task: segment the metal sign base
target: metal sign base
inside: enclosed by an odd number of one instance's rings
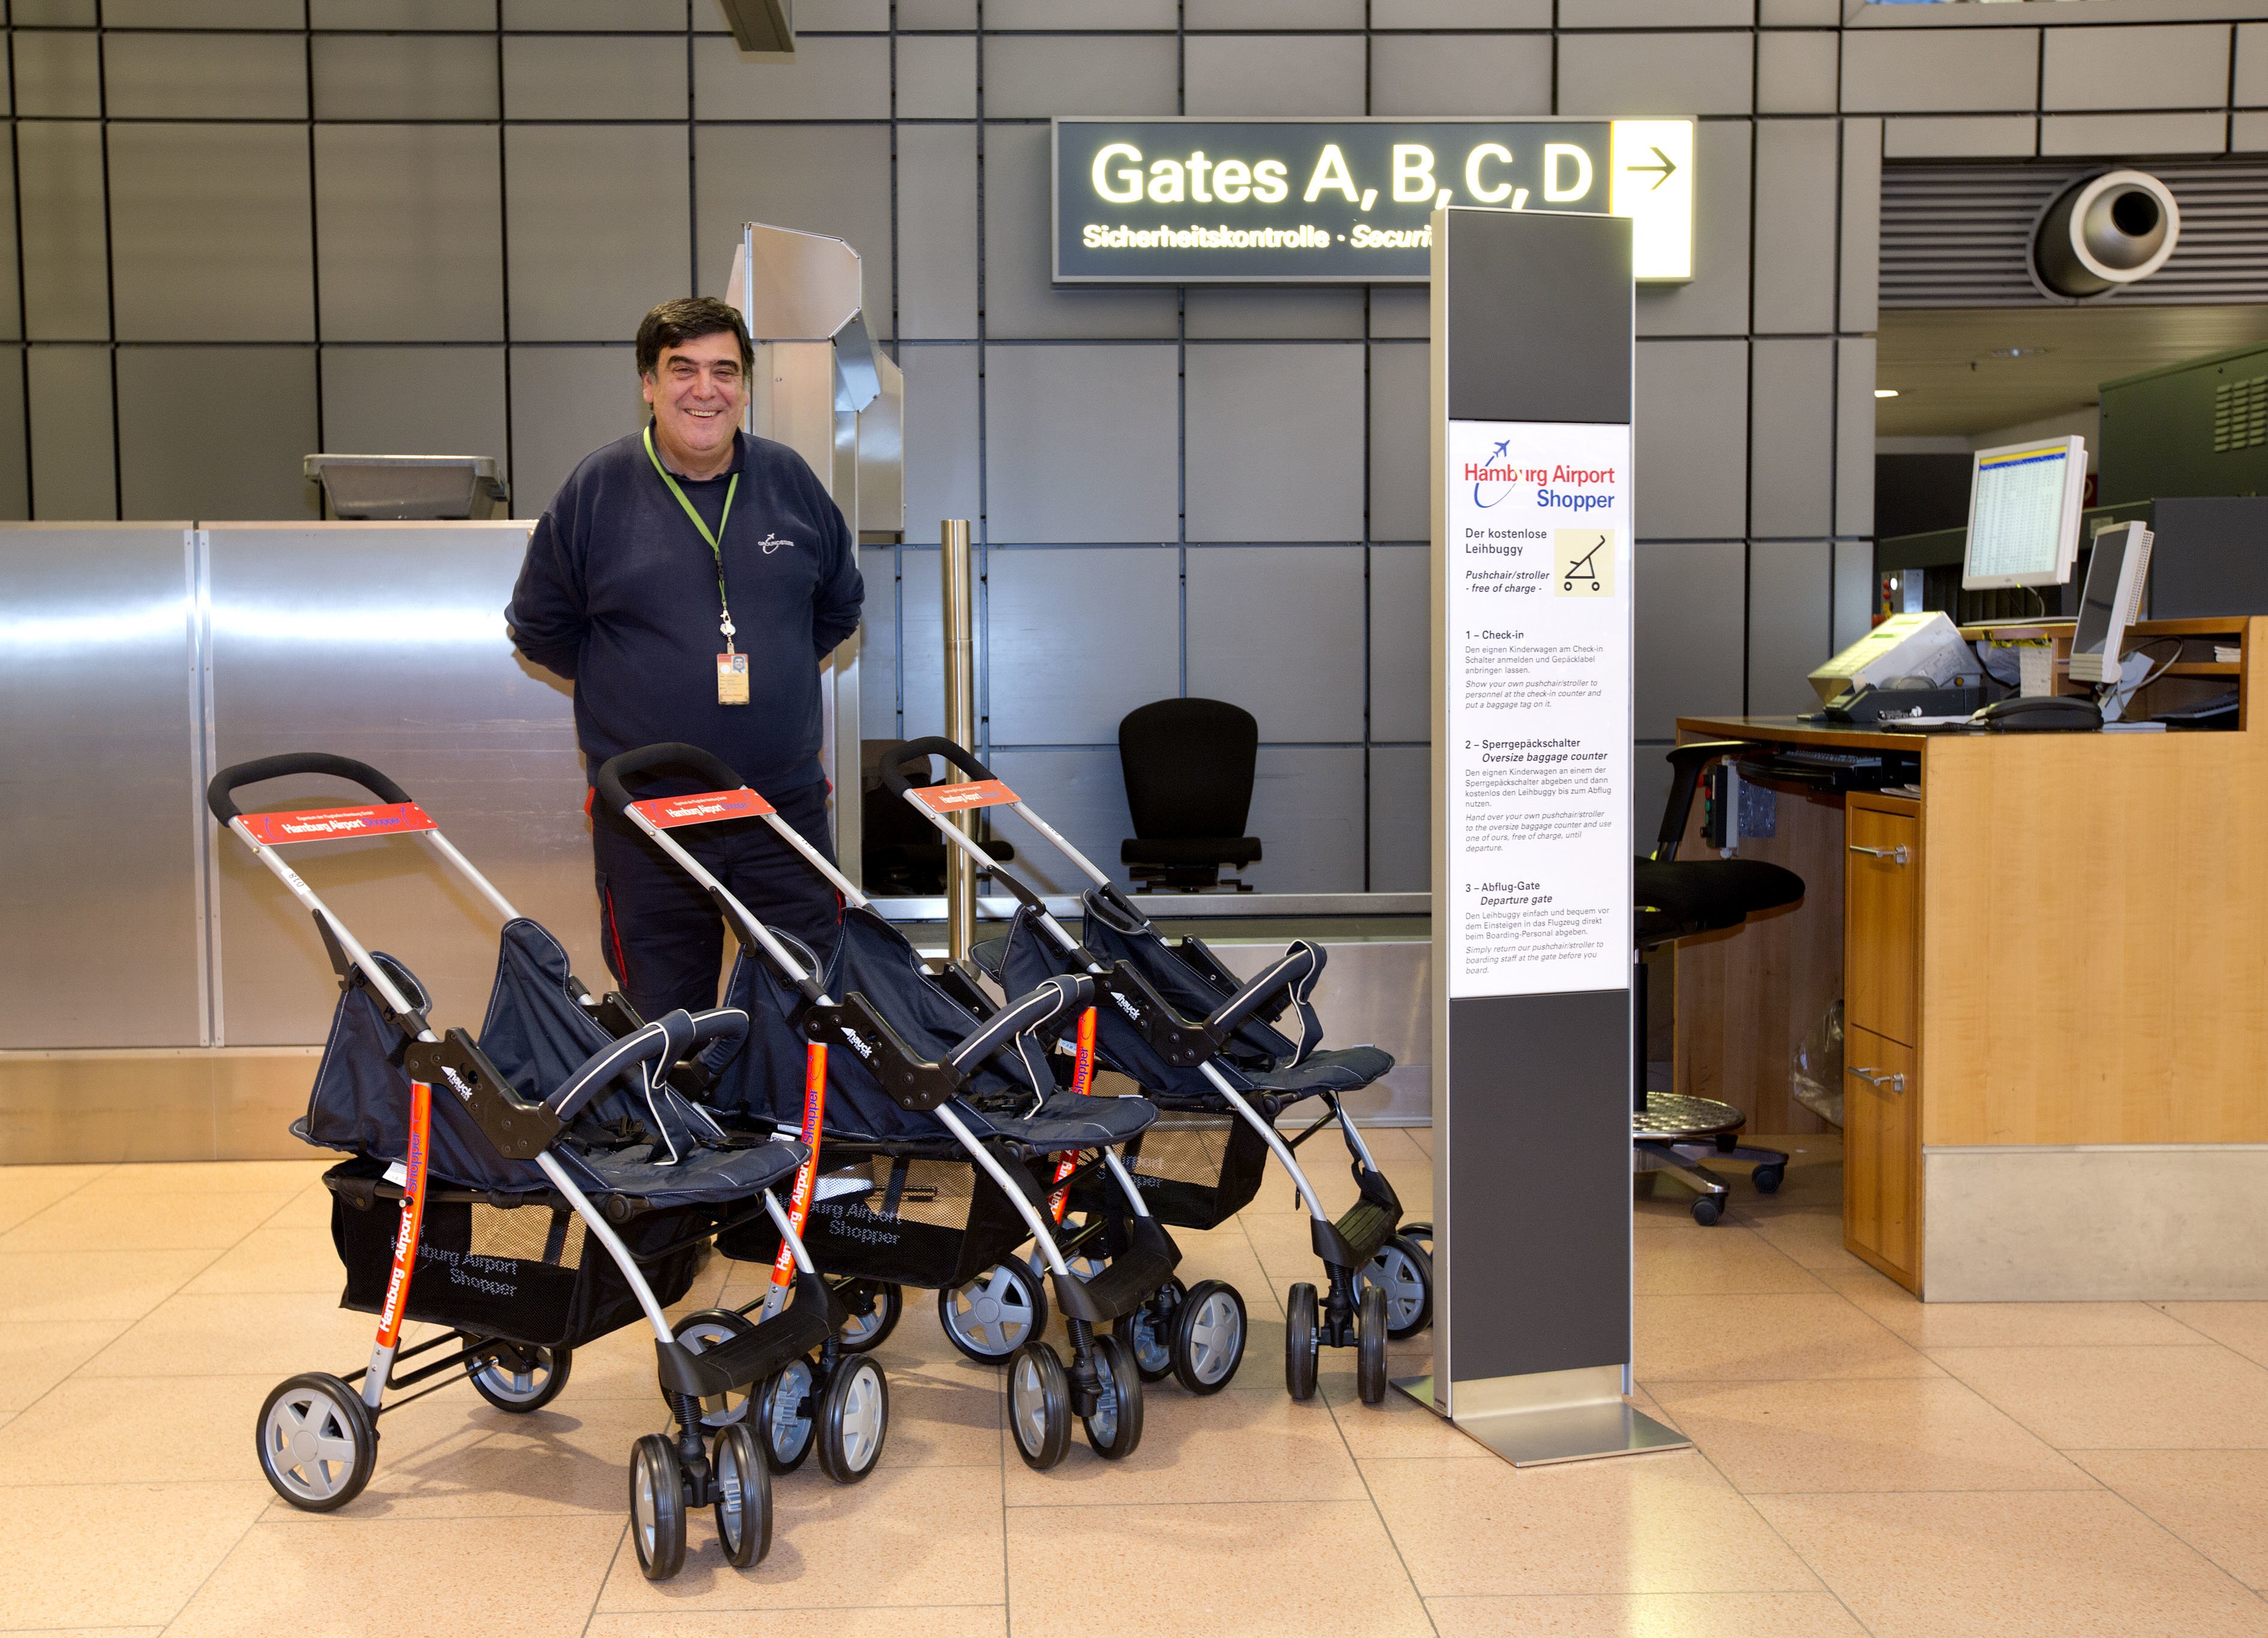
[[[1505,1411],[1445,1419],[1489,1450],[1520,1468],[1691,1448],[1691,1441],[1619,1399],[1570,1406]],[[1439,1416],[1432,1375],[1393,1380],[1391,1385]]]

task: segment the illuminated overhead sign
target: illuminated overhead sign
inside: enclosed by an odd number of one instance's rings
[[[1638,279],[1679,282],[1693,277],[1693,122],[1688,119],[1352,121],[1065,118],[1054,121],[1054,279],[1062,284],[1426,283],[1433,210],[1447,205],[1618,215],[1633,218]]]

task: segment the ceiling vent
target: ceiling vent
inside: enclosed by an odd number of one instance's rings
[[[2268,161],[2245,160],[2159,166],[2149,174],[2088,164],[1886,165],[1882,183],[1880,296],[1884,308],[2038,307],[2098,298],[2126,305],[2181,306],[2268,303]],[[2165,251],[2139,284],[2108,280],[2095,291],[2057,293],[2045,263],[2035,273],[2036,249],[2057,208],[2102,183],[2100,196],[2089,201],[2107,218],[2118,201],[2147,189],[2114,177],[2157,183],[2164,191],[2158,240],[2139,257],[2112,271],[2128,272]],[[2128,205],[2130,244],[2105,247],[2126,256],[2153,238],[2138,206]],[[2073,284],[2096,277],[2073,252]],[[2064,216],[2085,232],[2087,212]]]

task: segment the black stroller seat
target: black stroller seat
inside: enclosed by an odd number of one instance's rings
[[[1154,1123],[1160,1112],[1156,1105],[1140,1096],[1110,1097],[1062,1092],[1049,1096],[1035,1110],[1021,1117],[975,1107],[963,1118],[980,1135],[1002,1139],[1020,1145],[1037,1155],[1121,1146],[1132,1140]]]
[[[1248,1075],[1255,1088],[1272,1092],[1289,1100],[1325,1094],[1341,1095],[1362,1089],[1380,1080],[1395,1066],[1392,1055],[1377,1047],[1368,1044],[1319,1051],[1292,1064]]]
[[[799,1144],[776,1141],[740,1148],[704,1149],[677,1162],[656,1162],[644,1144],[605,1153],[585,1152],[585,1161],[610,1194],[641,1199],[658,1206],[708,1202],[719,1203],[746,1201],[762,1189],[788,1179],[801,1162],[805,1152]]]

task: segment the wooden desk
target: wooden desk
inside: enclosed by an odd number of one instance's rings
[[[1787,864],[1808,884],[1800,905],[1678,948],[1676,1087],[1742,1107],[1758,1132],[1822,1129],[1787,1093],[1792,1051],[1834,1000],[1845,1000],[1845,1066],[1877,1071],[1879,1086],[1845,1074],[1845,1245],[1884,1272],[1929,1297],[2267,1296],[2268,1155],[2224,1147],[2268,1143],[2268,702],[2267,617],[2140,623],[2128,642],[2183,638],[2183,660],[2137,701],[2136,718],[2238,686],[2242,710],[2237,732],[2057,734],[1881,734],[1765,718],[1681,718],[1680,737],[1896,751],[1918,756],[1920,798],[1778,796],[1777,837],[1742,841],[1739,854]],[[2213,660],[2213,640],[2242,646],[2239,663]],[[1698,857],[1697,813],[1680,856]]]

